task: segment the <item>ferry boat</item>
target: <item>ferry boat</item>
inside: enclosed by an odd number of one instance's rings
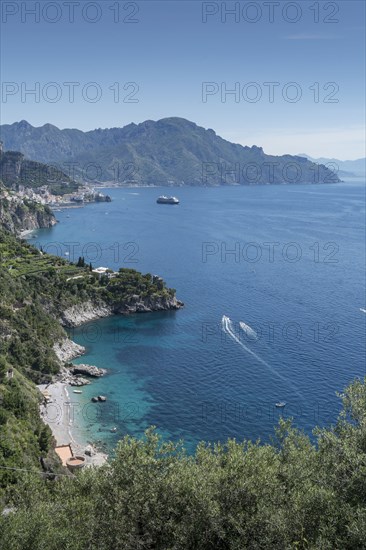
[[[168,197],[163,195],[158,198],[157,201],[158,204],[179,204],[179,200],[175,197],[174,196]]]

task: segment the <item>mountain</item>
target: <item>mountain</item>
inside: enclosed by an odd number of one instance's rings
[[[85,181],[95,182],[101,181],[119,184],[176,185],[224,185],[241,184],[332,183],[341,181],[332,171],[301,157],[287,155],[281,156],[266,155],[261,147],[254,146],[250,147],[232,143],[221,138],[211,129],[205,129],[187,120],[180,118],[167,118],[157,121],[149,120],[137,125],[132,123],[122,128],[101,129],[85,132],[75,129],[60,129],[50,124],[35,128],[26,121],[0,126],[0,135],[6,149],[21,151],[26,157],[46,163],[57,163],[72,179],[76,176]]]
[[[343,161],[338,159],[332,158],[313,158],[303,153],[298,155],[318,164],[326,165],[327,166],[335,171],[339,177],[364,177],[366,174],[366,158],[362,158],[354,160],[349,160]]]
[[[18,191],[20,186],[35,189],[45,186],[55,195],[62,195],[77,191],[79,187],[73,180],[56,167],[31,160],[25,159],[24,154],[17,151],[11,151],[3,152],[0,147],[0,179],[6,187]]]

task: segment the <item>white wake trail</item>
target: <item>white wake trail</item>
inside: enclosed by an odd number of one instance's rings
[[[268,363],[247,347],[236,335],[233,329],[233,324],[230,318],[224,315],[221,322],[223,331],[233,339],[237,343],[248,353],[254,357],[258,361],[268,368],[274,375],[282,381],[289,385],[301,400],[302,399],[301,395],[293,384],[286,378],[280,374]]]
[[[267,367],[271,368],[269,364],[261,358],[254,352],[251,350],[246,346],[241,341],[235,334],[233,327],[232,322],[229,317],[228,317],[224,315],[222,319],[222,324],[224,332],[227,334],[246,351]]]

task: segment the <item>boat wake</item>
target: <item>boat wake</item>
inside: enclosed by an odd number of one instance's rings
[[[360,308],[360,311],[366,313],[366,309],[362,308]]]
[[[241,321],[240,320],[239,325],[240,327],[247,336],[252,338],[253,339],[257,340],[257,334],[255,330],[253,330],[250,326],[245,323]]]
[[[267,367],[271,368],[269,364],[261,358],[254,352],[247,347],[240,339],[235,333],[235,328],[234,330],[233,324],[229,317],[224,315],[222,318],[222,327],[224,332],[228,335],[246,351]]]
[[[273,367],[254,352],[245,345],[235,333],[235,330],[232,322],[230,318],[224,315],[223,316],[221,322],[223,332],[228,335],[231,339],[241,346],[244,350],[255,358],[259,362],[268,368],[276,377],[290,386],[293,392],[302,400],[302,396],[301,395],[296,388],[288,379],[277,372]],[[241,328],[243,328],[241,325],[245,323],[239,322]],[[246,325],[246,327],[251,328]]]

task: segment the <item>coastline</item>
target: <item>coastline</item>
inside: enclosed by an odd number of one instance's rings
[[[19,234],[19,238],[24,239],[25,239],[35,231],[40,228],[36,228],[32,229],[22,230]]]
[[[59,381],[47,385],[39,385],[37,386],[42,394],[46,391],[49,396],[49,400],[44,400],[40,407],[40,415],[42,419],[50,428],[56,442],[56,446],[70,445],[74,455],[80,455],[85,457],[86,466],[100,466],[106,463],[109,456],[95,448],[94,444],[88,441],[83,443],[76,434],[78,426],[75,411],[76,402],[71,402],[67,384]]]

